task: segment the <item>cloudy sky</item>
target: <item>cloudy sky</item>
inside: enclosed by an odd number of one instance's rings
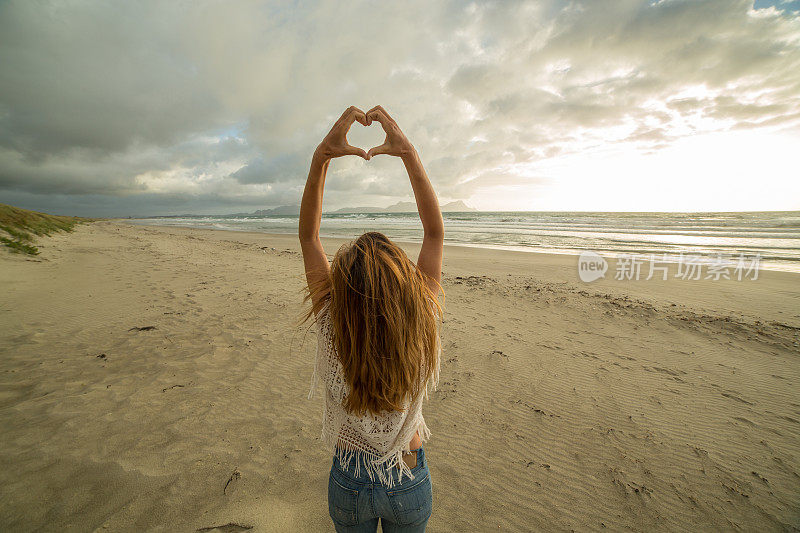
[[[442,202],[461,200],[483,210],[800,210],[797,152],[800,147],[800,2],[736,0],[585,1],[413,2],[203,2],[54,2],[22,0],[0,2],[0,202],[56,213],[95,216],[232,213],[299,203],[312,151],[345,107],[384,105],[419,151]],[[325,209],[357,205],[384,206],[413,197],[400,160],[383,156],[367,162],[351,156],[332,163],[327,182]],[[350,136],[352,144],[366,148],[383,141],[378,124],[368,128],[355,124]]]

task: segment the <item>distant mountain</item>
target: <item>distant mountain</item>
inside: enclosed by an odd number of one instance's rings
[[[477,209],[469,206],[462,200],[450,202],[440,207],[442,211],[447,212],[477,212]]]
[[[399,202],[385,208],[375,207],[346,207],[332,212],[335,213],[379,213],[383,212],[398,213],[417,212],[417,207],[416,202]],[[442,212],[473,212],[478,210],[467,205],[463,201],[459,200],[440,205]]]
[[[371,206],[353,207],[346,207],[331,212],[337,214],[364,213],[396,213],[417,212],[417,207],[415,202],[399,202],[384,208]],[[268,209],[255,211],[246,215],[255,216],[299,216],[300,210],[300,205],[289,205]],[[459,200],[440,205],[442,212],[473,212],[478,210],[467,205],[463,201]]]
[[[282,206],[274,208],[263,210],[257,210],[251,214],[257,216],[280,215],[292,215],[299,216],[300,210],[300,205],[291,205],[289,206]]]
[[[331,212],[337,214],[360,213],[372,213],[385,212],[387,208],[375,207],[367,207],[364,206],[360,207],[345,207]]]

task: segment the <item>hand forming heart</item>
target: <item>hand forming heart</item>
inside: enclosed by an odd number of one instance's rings
[[[351,105],[340,117],[318,147],[316,152],[326,160],[347,155],[358,155],[368,161],[373,155],[390,155],[400,157],[413,153],[414,148],[405,136],[396,123],[381,106],[377,106],[366,113]],[[373,120],[380,123],[386,135],[383,144],[372,148],[367,153],[363,149],[351,146],[347,139],[347,134],[355,120],[365,126],[370,126]]]

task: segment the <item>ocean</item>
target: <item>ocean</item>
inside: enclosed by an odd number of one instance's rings
[[[645,259],[657,256],[659,261],[678,261],[683,256],[696,256],[708,262],[720,257],[727,259],[744,256],[749,260],[757,257],[761,269],[800,272],[800,211],[783,212],[651,213],[582,212],[444,212],[446,244],[501,249],[578,255],[586,249],[615,258],[629,254]],[[323,214],[320,234],[324,237],[354,238],[367,231],[379,231],[399,242],[421,242],[422,230],[417,213],[360,213],[356,214]],[[133,223],[150,225],[179,226],[238,231],[291,234],[297,231],[297,216],[269,216],[223,215],[219,216],[185,216],[130,219]]]

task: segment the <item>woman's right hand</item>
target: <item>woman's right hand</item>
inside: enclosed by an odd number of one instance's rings
[[[379,155],[383,154],[400,157],[406,156],[414,153],[414,148],[400,129],[397,124],[381,106],[377,106],[366,113],[367,126],[374,120],[380,123],[386,134],[383,145],[371,148],[367,153],[368,159],[375,155]]]

